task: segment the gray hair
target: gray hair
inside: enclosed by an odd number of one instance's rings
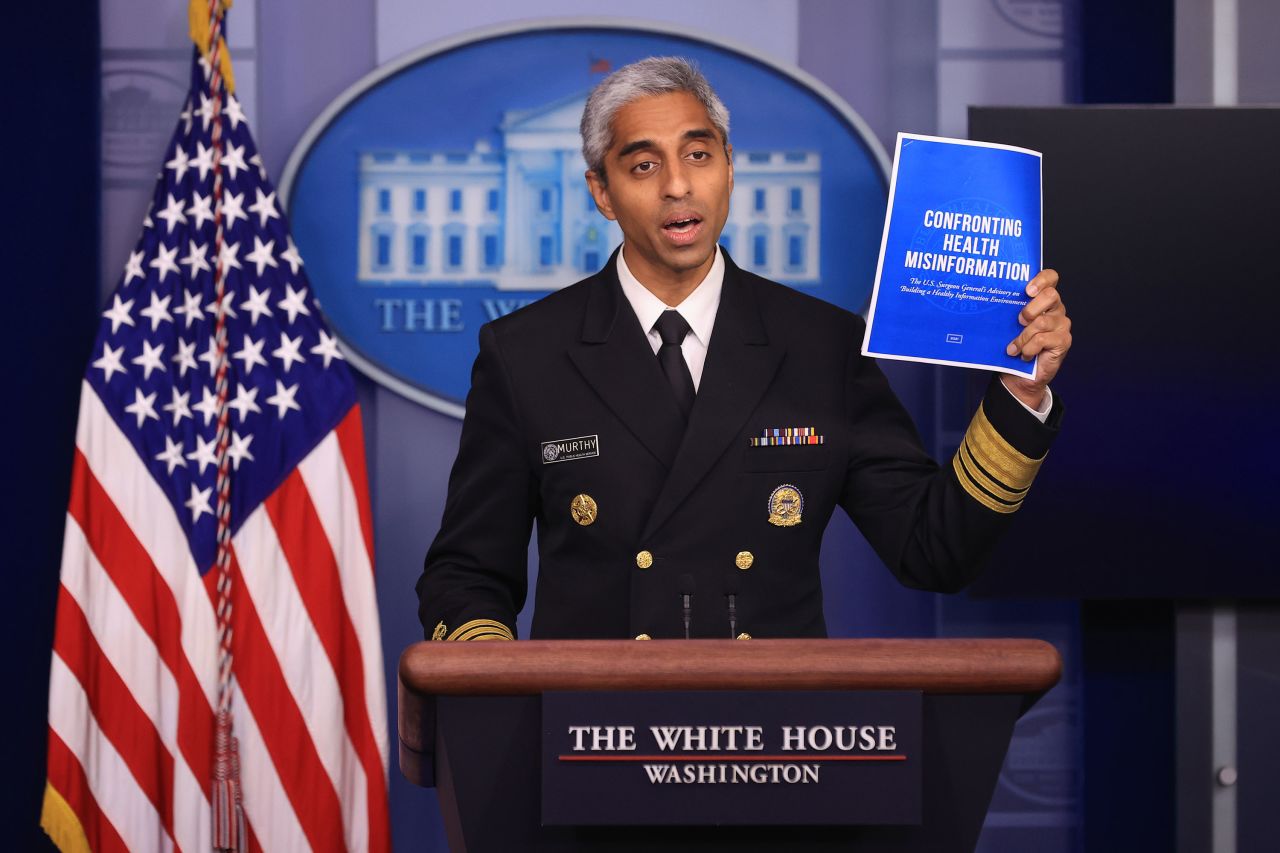
[[[723,144],[728,145],[729,112],[694,63],[683,58],[666,56],[647,58],[625,66],[608,75],[592,90],[587,99],[580,125],[580,131],[583,142],[582,152],[589,169],[605,180],[604,158],[613,141],[612,120],[621,108],[642,97],[677,92],[689,92],[702,103]]]

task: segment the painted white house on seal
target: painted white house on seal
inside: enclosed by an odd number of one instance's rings
[[[423,286],[495,285],[500,290],[554,291],[598,270],[623,238],[619,227],[599,214],[586,186],[578,127],[586,96],[584,92],[533,109],[506,111],[498,127],[503,146],[499,151],[482,139],[469,151],[362,151],[359,164],[358,281],[364,284]],[[741,267],[799,287],[819,284],[821,154],[811,151],[737,151],[734,158],[735,188],[721,242]]]

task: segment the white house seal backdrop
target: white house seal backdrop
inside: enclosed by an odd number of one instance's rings
[[[307,261],[317,298],[353,363],[375,379],[438,411],[461,416],[480,325],[598,271],[621,240],[621,231],[597,211],[585,184],[578,125],[587,93],[609,71],[646,56],[676,54],[696,60],[730,110],[736,185],[721,242],[740,266],[858,312],[865,310],[873,280],[887,193],[885,152],[848,105],[806,73],[736,47],[671,31],[588,22],[550,22],[481,32],[430,47],[377,69],[337,99],[314,123],[290,160],[283,183],[297,243]]]

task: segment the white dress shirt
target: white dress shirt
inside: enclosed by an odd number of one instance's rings
[[[725,267],[721,248],[717,245],[713,264],[707,275],[679,306],[668,306],[643,285],[634,275],[626,264],[625,244],[618,257],[617,271],[622,291],[640,322],[655,355],[661,345],[661,338],[655,327],[658,319],[664,311],[677,309],[692,329],[684,338],[681,348],[696,392],[699,386],[722,291]],[[1032,409],[1015,396],[1015,400],[1042,423],[1046,422],[1053,405],[1052,392],[1046,387],[1046,395],[1040,410]]]
[[[617,271],[622,290],[638,319],[655,354],[661,346],[661,339],[654,325],[664,311],[677,309],[692,330],[684,337],[681,348],[696,391],[699,387],[708,348],[717,313],[723,284],[725,265],[720,248],[716,246],[715,259],[707,275],[679,306],[668,306],[637,280],[625,263],[626,246],[618,256]]]

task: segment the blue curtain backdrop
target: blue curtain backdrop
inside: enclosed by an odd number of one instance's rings
[[[37,823],[44,783],[47,686],[61,544],[70,477],[79,386],[96,325],[99,206],[99,20],[97,1],[80,4],[72,13],[56,15],[34,4],[18,4],[7,10],[2,103],[6,126],[0,137],[6,167],[2,229],[4,269],[6,398],[5,452],[1,454],[5,492],[4,531],[3,657],[6,670],[2,735],[7,795],[0,799],[0,827],[4,827],[4,847],[16,850],[52,849]]]

